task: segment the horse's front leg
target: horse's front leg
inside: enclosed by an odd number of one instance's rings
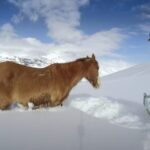
[[[60,101],[54,101],[56,102],[51,103],[51,107],[62,106],[63,106],[63,103]]]

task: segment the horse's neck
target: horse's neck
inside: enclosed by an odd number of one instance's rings
[[[83,68],[83,64],[80,62],[71,62],[73,63],[64,64],[64,67],[62,67],[64,70],[65,76],[67,77],[65,77],[67,81],[67,83],[68,83],[70,87],[74,87],[84,76]]]
[[[54,78],[56,82],[57,80],[58,85],[60,80],[62,82],[66,82],[64,83],[68,89],[70,89],[76,85],[84,76],[84,68],[85,68],[82,62],[70,62],[72,63],[58,64],[54,64],[47,67],[46,66],[46,70],[50,70],[52,78],[53,80]]]

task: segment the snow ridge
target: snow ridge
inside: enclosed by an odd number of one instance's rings
[[[125,102],[120,100],[118,101],[114,99],[105,97],[101,97],[97,98],[98,97],[93,97],[89,95],[85,96],[79,95],[71,99],[70,98],[71,102],[70,105],[94,117],[95,117],[108,120],[111,123],[121,126],[134,129],[146,129],[149,124],[150,126],[149,118],[148,114],[146,112],[143,107],[138,104],[130,102]],[[134,107],[131,106],[135,105],[134,106]]]

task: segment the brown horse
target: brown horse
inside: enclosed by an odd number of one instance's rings
[[[32,102],[33,103],[35,107],[37,107],[41,105],[44,106],[48,106],[46,105],[53,107],[53,106],[62,105],[64,99],[68,96],[70,91],[82,78],[86,78],[95,88],[99,87],[98,79],[99,77],[98,72],[99,68],[98,63],[95,58],[94,53],[90,59],[90,57],[82,58],[76,60],[72,62],[59,64],[60,63],[53,64],[48,66],[44,68],[36,68],[28,67],[23,65],[17,64],[13,62],[8,62],[10,61],[0,63],[0,109],[6,109],[14,102],[20,103],[26,107],[28,106],[28,102]]]

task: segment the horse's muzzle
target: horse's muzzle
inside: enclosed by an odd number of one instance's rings
[[[98,89],[100,86],[100,78],[98,77],[96,84],[93,86]]]

